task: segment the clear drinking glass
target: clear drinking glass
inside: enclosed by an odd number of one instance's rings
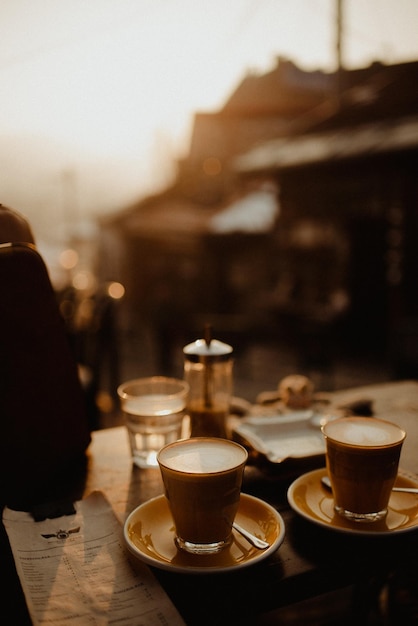
[[[326,443],[326,462],[334,497],[334,507],[337,513],[351,521],[360,522],[374,522],[383,519],[387,514],[390,495],[397,475],[402,446],[406,435],[405,431],[395,424],[375,418],[365,417],[346,417],[328,422],[322,428]]]
[[[239,506],[243,474],[248,455],[247,451],[238,443],[220,438],[198,437],[176,442],[161,449],[157,456],[166,494],[176,530],[175,543],[180,549],[195,554],[215,554],[228,546],[231,540],[232,525]]]
[[[189,389],[188,383],[183,380],[161,376],[155,376],[128,381],[118,386],[118,393],[125,419],[134,464],[140,467],[158,467],[156,458],[158,451],[164,446],[181,438],[187,397]]]

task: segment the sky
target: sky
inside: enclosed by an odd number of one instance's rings
[[[1,0],[0,13],[0,202],[20,210],[33,221],[35,231],[52,233],[53,225],[121,209],[136,199],[164,187],[174,177],[176,160],[187,152],[194,112],[218,110],[249,71],[263,73],[273,68],[279,55],[290,59],[304,69],[332,71],[336,68],[336,28],[337,0]],[[376,60],[388,63],[418,60],[418,0],[342,0],[343,16],[342,60],[347,67],[362,67]]]

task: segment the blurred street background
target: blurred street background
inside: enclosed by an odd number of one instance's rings
[[[116,391],[118,384],[130,378],[160,374],[183,376],[183,346],[201,337],[206,323],[213,327],[213,336],[234,346],[234,394],[253,402],[260,391],[274,390],[285,375],[299,373],[311,377],[317,390],[325,391],[402,378],[418,378],[418,97],[416,87],[418,76],[418,3],[413,0],[238,0],[209,2],[150,0],[74,0],[66,4],[40,0],[3,0],[0,9],[0,73],[5,95],[0,101],[0,201],[23,214],[30,221],[37,245],[46,262],[98,427],[112,426],[120,420]]]

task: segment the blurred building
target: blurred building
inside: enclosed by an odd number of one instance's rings
[[[389,358],[395,374],[418,376],[418,254],[418,93],[415,86],[418,76],[418,62],[391,66],[375,64],[368,68],[342,73],[343,90],[338,95],[336,110],[315,123],[302,134],[265,142],[237,159],[237,169],[245,176],[271,176],[280,187],[281,216],[279,232],[281,241],[279,248],[284,254],[282,268],[286,267],[278,284],[278,293],[283,294],[280,281],[288,288],[289,279],[294,293],[284,305],[300,311],[302,318],[310,318],[315,310],[326,310],[332,302],[345,307],[342,331],[351,347],[357,347],[359,353],[366,347]]]
[[[214,113],[197,113],[195,117],[189,152],[187,156],[179,165],[178,184],[183,194],[197,199],[202,203],[212,203],[220,200],[237,187],[231,159],[263,141],[291,136],[321,119],[330,106],[334,109],[335,77],[321,71],[305,72],[290,61],[279,57],[276,66],[272,71],[261,75],[249,73],[241,82],[227,100],[222,109]]]
[[[129,328],[147,325],[159,336],[163,361],[169,342],[194,339],[205,322],[213,322],[218,334],[239,346],[254,338],[300,342],[308,358],[318,359],[330,353],[336,341],[390,355],[398,370],[417,367],[418,351],[410,348],[418,336],[418,293],[416,287],[418,263],[415,247],[418,237],[417,189],[418,123],[418,99],[415,86],[418,75],[418,62],[391,66],[375,64],[367,68],[335,74],[302,71],[292,63],[279,58],[276,68],[267,74],[246,76],[219,112],[197,114],[188,156],[180,163],[174,185],[101,222],[101,269],[106,280],[117,280],[125,284],[123,323]]]

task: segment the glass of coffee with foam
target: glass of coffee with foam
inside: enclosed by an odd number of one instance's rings
[[[228,546],[231,540],[233,523],[239,506],[243,474],[248,455],[247,451],[241,445],[229,440],[218,438],[197,437],[178,441],[162,448],[157,455],[165,490],[176,531],[175,541],[178,547],[188,552],[196,554],[214,554]]]
[[[397,475],[400,455],[406,432],[396,425],[380,419],[367,417],[346,417],[328,422],[321,428],[326,442],[326,464],[333,491],[335,511],[347,519],[357,522],[373,522],[383,519],[387,513],[390,495]]]

